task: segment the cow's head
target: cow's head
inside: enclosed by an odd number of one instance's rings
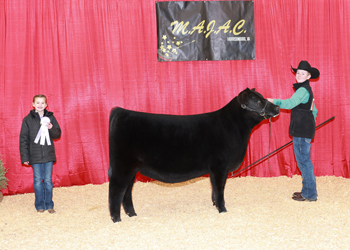
[[[247,88],[239,94],[237,99],[242,108],[250,112],[252,112],[259,115],[265,119],[268,119],[272,117],[276,117],[279,114],[280,110],[279,106],[275,105],[272,103],[268,101],[259,93],[255,91],[255,88],[251,89]]]

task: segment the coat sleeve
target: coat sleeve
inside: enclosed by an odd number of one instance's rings
[[[20,151],[21,161],[22,163],[27,162],[29,162],[30,158],[30,142],[29,127],[26,121],[26,119],[23,119],[22,125],[20,133]]]
[[[55,139],[56,139],[60,138],[61,134],[61,129],[55,117],[53,115],[51,118],[51,122],[53,126],[51,129],[49,129],[50,138]]]

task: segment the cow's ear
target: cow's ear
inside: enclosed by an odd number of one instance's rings
[[[250,90],[256,92],[255,88],[254,87],[253,89]]]
[[[239,103],[245,103],[245,102],[247,98],[248,93],[246,91],[250,89],[248,88],[245,89],[245,90],[239,93],[238,98]]]

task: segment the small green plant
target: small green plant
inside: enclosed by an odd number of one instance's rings
[[[5,175],[7,172],[7,170],[3,167],[3,163],[1,157],[0,159],[0,190],[3,189],[5,189],[6,188],[8,183],[8,179],[5,176]]]

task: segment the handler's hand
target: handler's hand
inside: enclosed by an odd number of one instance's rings
[[[52,123],[48,123],[47,127],[49,128],[47,129],[51,129],[53,127]]]
[[[22,164],[26,165],[29,165],[29,162],[25,162]]]
[[[273,99],[271,98],[267,98],[268,101],[272,103],[273,103]]]

